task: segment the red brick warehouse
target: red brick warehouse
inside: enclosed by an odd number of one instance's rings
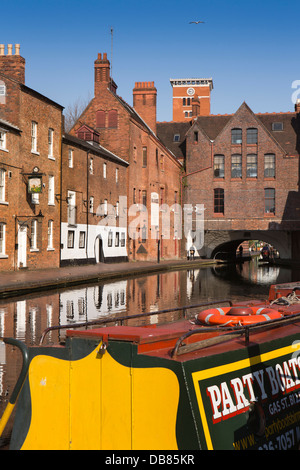
[[[8,45],[6,55],[4,45],[0,45],[0,270],[11,270],[23,268],[38,268],[59,266],[60,254],[60,202],[56,197],[60,192],[61,140],[63,107],[41,94],[25,85],[25,60],[20,54],[20,46],[16,44],[14,55],[12,45]]]
[[[159,205],[164,204],[170,206],[179,201],[180,178],[183,168],[181,163],[163,144],[156,134],[156,109],[157,91],[153,82],[136,82],[133,92],[133,107],[116,94],[117,86],[110,74],[110,63],[106,54],[99,54],[94,64],[94,97],[69,133],[76,135],[80,125],[87,124],[99,132],[101,145],[129,163],[127,186],[127,199],[129,211],[128,226],[137,219],[135,237],[130,237],[128,241],[128,251],[129,259],[156,259],[158,250],[158,239],[160,243],[160,256],[166,258],[175,258],[180,256],[180,241],[175,233],[173,214],[171,214],[170,237],[164,238],[161,230],[163,213],[159,212]],[[147,208],[147,214],[139,210],[139,203]]]

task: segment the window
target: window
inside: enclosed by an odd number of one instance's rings
[[[93,158],[90,158],[89,165],[89,173],[92,174],[93,174],[94,168],[93,170],[93,165],[94,161],[93,163]]]
[[[101,110],[98,110],[96,113],[96,127],[99,128],[105,128],[105,112]]]
[[[5,150],[6,150],[6,132],[0,129],[0,149]]]
[[[106,179],[107,175],[107,164],[105,163],[103,163],[103,178]]]
[[[275,189],[273,188],[266,188],[264,189],[265,207],[265,213],[267,214],[272,213],[270,214],[275,214]]]
[[[275,155],[273,154],[265,154],[264,159],[264,177],[275,177]]]
[[[175,142],[179,142],[180,140],[180,134],[175,134],[173,140]]]
[[[115,247],[119,247],[119,232],[116,232],[115,245]]]
[[[76,223],[76,193],[73,191],[68,191],[68,199],[67,197],[68,205],[68,224],[73,225],[77,224]]]
[[[136,188],[133,188],[133,204],[137,203],[136,202]]]
[[[113,239],[113,235],[112,231],[109,231],[108,236],[108,247],[112,247]]]
[[[89,199],[89,212],[92,213],[94,212],[94,198],[92,195]]]
[[[4,169],[0,169],[0,202],[4,202],[5,200],[5,179],[6,171]]]
[[[249,178],[256,178],[257,176],[257,155],[255,154],[248,154],[246,158],[246,176]]]
[[[6,227],[4,223],[0,223],[0,255],[5,255],[5,229]]]
[[[73,168],[73,162],[74,164],[73,157],[73,149],[69,149],[68,154],[68,164],[69,168]]]
[[[272,123],[272,131],[283,131],[283,123],[281,122],[276,122]]]
[[[84,231],[80,231],[79,238],[79,248],[81,249],[85,248],[85,240],[86,232]]]
[[[119,217],[119,201],[117,201],[116,204],[115,213],[116,217]]]
[[[142,154],[142,165],[143,167],[147,167],[147,147],[143,147]]]
[[[222,188],[218,188],[214,189],[214,213],[224,214],[224,189]]]
[[[123,232],[121,232],[121,247],[125,247],[125,233]]]
[[[68,232],[67,247],[70,248],[74,248],[74,238],[75,232],[73,230],[69,230]]]
[[[194,142],[197,143],[198,143],[198,131],[195,131],[194,134]]]
[[[49,176],[48,194],[48,205],[55,205],[55,183],[54,176],[49,175],[51,176]]]
[[[53,220],[49,220],[48,223],[48,249],[53,250]]]
[[[53,158],[53,144],[54,130],[50,128],[49,127],[48,134],[48,157]]]
[[[118,124],[118,114],[116,110],[110,110],[108,113],[108,127],[111,128],[117,128]]]
[[[242,144],[242,129],[236,128],[231,130],[231,143],[234,144]]]
[[[146,209],[147,203],[147,192],[148,191],[144,190],[142,192],[142,205],[145,206]]]
[[[108,213],[108,208],[107,199],[105,199],[104,202],[104,207],[103,205],[104,209],[104,215],[107,215]]]
[[[242,176],[242,156],[237,154],[231,156],[231,177],[234,178],[241,178]]]
[[[0,97],[5,96],[6,94],[6,87],[3,81],[0,81]]]
[[[214,177],[219,178],[224,178],[224,155],[215,155],[214,158]]]
[[[31,223],[31,233],[30,246],[31,250],[37,250],[37,220],[35,219],[33,219]]]
[[[116,179],[116,183],[118,183],[119,177],[119,170],[120,169],[116,168],[116,174],[115,175]]]
[[[37,152],[37,123],[33,121],[32,120],[31,127],[31,151],[33,152]]]
[[[247,130],[247,144],[257,144],[258,140],[258,132],[256,128],[250,128],[248,129]]]

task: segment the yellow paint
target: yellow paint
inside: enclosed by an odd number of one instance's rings
[[[141,368],[133,369],[123,366],[113,359],[107,351],[102,357],[98,356],[99,344],[96,349],[85,358],[71,362],[47,356],[37,356],[32,360],[29,370],[29,379],[32,402],[32,417],[28,433],[22,449],[111,449],[115,450],[130,449],[177,449],[175,429],[179,397],[179,384],[176,376],[172,371],[162,368]]]
[[[242,360],[208,369],[192,373],[192,376],[202,423],[207,446],[208,450],[212,450],[213,446],[210,434],[209,428],[201,394],[199,385],[199,381],[236,371],[247,368],[252,367],[257,364],[265,362],[293,353],[298,349],[300,349],[300,345],[292,345],[275,350]]]
[[[176,438],[176,423],[179,398],[179,385],[176,375],[168,369],[160,368],[155,368],[151,369],[133,369],[133,449],[146,450],[173,450],[178,449]]]
[[[11,415],[15,405],[10,403],[7,404],[7,405],[0,421],[0,436],[1,436],[9,419]]]

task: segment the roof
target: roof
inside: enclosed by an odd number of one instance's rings
[[[289,155],[298,156],[300,152],[300,115],[294,112],[279,113],[262,113],[254,114],[274,139],[284,150]],[[178,159],[185,158],[185,140],[186,134],[195,120],[181,122],[161,122],[157,123],[157,132],[159,137],[165,145],[175,154]],[[198,116],[197,123],[212,142],[219,134],[234,115],[223,114],[225,115],[220,115]],[[283,123],[283,131],[276,131],[272,130],[272,123]],[[176,134],[180,136],[177,142],[173,139]]]
[[[105,148],[99,144],[95,142],[82,140],[69,134],[63,134],[63,143],[79,146],[88,151],[90,151],[102,157],[120,164],[127,166],[130,164],[127,161],[119,157]]]

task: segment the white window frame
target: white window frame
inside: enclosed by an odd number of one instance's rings
[[[108,213],[108,203],[107,199],[104,199],[104,207],[103,205],[104,212],[105,217]]]
[[[92,174],[93,174],[94,170],[94,162],[92,157],[91,156],[89,163],[89,173]]]
[[[92,195],[89,199],[89,212],[92,213],[94,212],[94,198]]]
[[[51,218],[48,222],[48,234],[47,232],[48,238],[48,245],[47,250],[54,250],[53,243],[53,221]]]
[[[4,223],[0,223],[0,257],[5,257],[5,258],[9,257],[6,255],[6,224]]]
[[[106,179],[107,177],[107,164],[105,163],[103,163],[103,178]]]
[[[6,170],[2,168],[0,168],[0,203],[5,203],[6,201]]]
[[[55,160],[53,151],[54,149],[53,145],[54,143],[54,130],[53,128],[49,128],[48,131],[48,158],[51,159]]]
[[[48,205],[55,205],[55,177],[51,175],[49,175],[48,184]]]
[[[69,168],[73,168],[74,158],[74,153],[73,149],[69,149],[68,154],[68,164]]]
[[[116,183],[118,183],[119,179],[119,168],[116,168]]]
[[[37,122],[33,121],[31,123],[31,152],[34,153],[38,154],[37,147],[37,130],[38,126]]]
[[[34,218],[31,222],[31,230],[30,247],[30,251],[38,251],[37,246],[37,220],[35,219]]]
[[[7,151],[6,144],[7,146],[7,141],[6,137],[7,135],[7,131],[6,131],[2,129],[0,129],[0,150],[2,150]]]

